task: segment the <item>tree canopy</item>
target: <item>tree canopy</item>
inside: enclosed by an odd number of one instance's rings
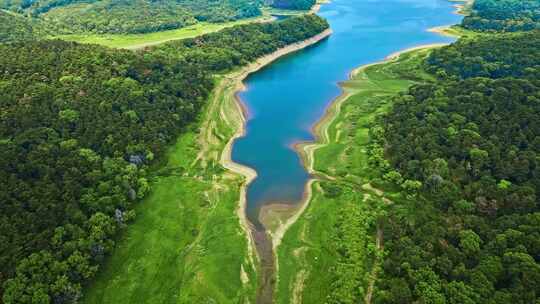
[[[10,13],[0,10],[0,43],[5,42],[10,42],[31,40],[36,38],[42,35],[42,32],[40,32],[40,27],[39,23],[32,20],[19,15]]]
[[[464,18],[462,24],[465,28],[473,30],[482,31],[512,32],[519,31],[527,31],[536,29],[540,29],[540,0],[475,0],[473,4],[473,9],[472,13]]]
[[[461,39],[457,42],[447,47],[442,48],[433,51],[432,55],[428,58],[426,67],[429,71],[443,75],[453,76],[462,79],[473,77],[485,77],[494,78],[513,77],[533,79],[540,79],[540,66],[538,60],[540,53],[538,46],[540,43],[540,30],[530,32],[521,34],[505,34],[505,36],[499,37],[488,36],[481,39]]]
[[[384,274],[380,280],[376,303],[536,303],[540,297],[540,209],[539,205],[540,179],[538,158],[540,154],[540,85],[538,75],[540,39],[538,31],[528,33],[496,36],[461,41],[432,53],[425,63],[428,70],[437,75],[437,81],[412,87],[406,92],[396,97],[392,109],[380,121],[385,156],[393,170],[397,170],[404,179],[419,181],[418,196],[404,204],[392,206],[385,224],[385,249]]]
[[[261,14],[260,7],[263,1],[257,0],[221,0],[217,1],[205,0],[178,0],[172,1],[160,0],[156,1],[150,0],[58,0],[30,1],[22,0],[0,0],[0,8],[12,11],[31,20],[39,20],[52,32],[56,34],[87,33],[144,33],[181,28],[201,21],[214,22],[222,22],[257,16]]]

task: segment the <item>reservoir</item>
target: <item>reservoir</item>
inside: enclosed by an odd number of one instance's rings
[[[296,142],[314,140],[310,129],[322,116],[327,106],[341,93],[338,83],[347,79],[349,72],[358,66],[382,60],[391,53],[415,46],[426,44],[451,42],[456,39],[428,32],[427,29],[438,26],[460,23],[462,16],[455,14],[454,2],[446,0],[333,0],[328,4],[324,4],[318,14],[327,19],[334,33],[327,39],[313,46],[282,58],[248,77],[245,82],[247,90],[238,94],[248,111],[245,137],[238,139],[233,146],[232,157],[233,161],[253,168],[259,176],[249,185],[247,192],[247,217],[257,228],[261,228],[258,218],[260,207],[265,204],[274,203],[294,204],[300,202],[309,176],[292,146]]]

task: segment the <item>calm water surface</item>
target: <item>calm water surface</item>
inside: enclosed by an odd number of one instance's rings
[[[446,0],[333,0],[330,4],[323,5],[319,14],[328,20],[334,33],[330,38],[314,46],[283,58],[249,77],[246,81],[247,91],[241,93],[240,97],[249,110],[246,136],[237,140],[233,148],[232,157],[234,161],[251,167],[257,171],[258,177],[248,188],[247,198],[248,204],[247,210],[248,218],[259,228],[258,214],[261,206],[268,203],[296,203],[300,201],[309,176],[292,146],[294,142],[312,140],[311,126],[320,119],[329,103],[341,93],[337,83],[347,79],[349,71],[360,65],[381,60],[391,53],[410,47],[431,43],[450,42],[454,39],[427,32],[426,29],[436,26],[459,23],[462,17],[453,13],[453,4]]]

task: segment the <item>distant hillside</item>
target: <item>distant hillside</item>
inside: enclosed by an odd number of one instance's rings
[[[46,22],[47,26],[59,34],[80,33],[143,33],[180,28],[200,21],[219,22],[241,19],[260,15],[261,0],[179,0],[175,1],[155,0],[47,0],[40,1],[29,0],[0,0],[0,7],[22,15],[31,16]]]
[[[465,17],[463,21],[463,26],[468,29],[479,31],[497,31],[504,32],[527,31],[540,28],[540,0],[476,0],[473,5],[473,11],[470,16]]]
[[[37,33],[39,32],[37,24],[33,24],[32,20],[15,14],[10,13],[0,10],[0,43],[5,42],[12,42],[16,41],[33,39],[40,34]]]

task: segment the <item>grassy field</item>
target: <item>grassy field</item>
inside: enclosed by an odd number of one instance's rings
[[[168,153],[167,164],[161,167],[152,183],[153,191],[136,209],[137,217],[121,237],[115,250],[96,278],[85,291],[84,303],[245,303],[253,300],[257,286],[257,272],[247,240],[237,215],[239,190],[244,178],[226,171],[219,163],[220,154],[229,138],[234,134],[238,125],[230,92],[234,88],[222,85],[229,80],[223,78],[199,124],[181,136]]]
[[[384,205],[404,200],[398,190],[381,182],[377,174],[368,164],[367,146],[369,142],[369,129],[377,115],[386,111],[391,104],[391,96],[418,82],[431,81],[431,76],[422,71],[420,63],[430,50],[423,49],[403,54],[396,60],[360,68],[352,79],[342,84],[345,94],[329,110],[330,115],[323,119],[317,128],[319,139],[315,146],[313,166],[312,170],[322,178],[313,185],[313,196],[305,212],[286,234],[278,251],[279,271],[276,297],[278,303],[323,303],[330,299],[364,299],[369,302],[372,285],[377,272],[377,262],[382,253],[377,248],[377,220],[384,216]]]
[[[208,33],[218,31],[225,28],[237,25],[255,22],[266,22],[273,19],[267,13],[260,17],[244,19],[236,21],[221,23],[213,23],[201,22],[194,25],[178,29],[144,34],[107,34],[101,35],[97,34],[79,35],[63,35],[48,38],[55,38],[83,43],[98,44],[113,48],[138,49],[162,43],[169,41],[195,37]]]

